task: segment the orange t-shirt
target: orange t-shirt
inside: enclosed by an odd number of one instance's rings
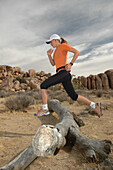
[[[61,43],[63,44],[59,44],[56,48],[55,53],[54,51],[53,58],[55,62],[56,68],[56,69],[60,67],[65,66],[67,63],[67,52],[71,50],[72,47],[70,46],[66,43]]]

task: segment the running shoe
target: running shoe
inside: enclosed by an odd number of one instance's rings
[[[100,117],[102,112],[101,107],[101,103],[96,103],[95,107],[96,106],[97,107],[93,110],[98,114],[99,119]]]
[[[34,116],[36,116],[40,117],[45,115],[49,115],[50,114],[48,108],[47,110],[43,110],[42,107],[39,112],[34,114]]]

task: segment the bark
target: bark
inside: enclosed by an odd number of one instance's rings
[[[34,154],[34,151],[32,145],[31,145],[22,152],[13,160],[8,164],[1,168],[0,169],[1,170],[23,170],[34,160],[36,160],[34,159],[38,157]]]
[[[60,122],[54,126],[50,125],[44,125],[39,128],[36,134],[33,139],[32,144],[26,149],[17,157],[12,161],[8,164],[1,168],[0,170],[19,170],[19,169],[23,170],[35,159],[39,156],[43,156],[54,155],[59,152],[57,151],[60,149],[66,144],[66,140],[76,146],[82,153],[87,160],[93,162],[98,162],[102,161],[107,158],[111,150],[110,149],[111,142],[106,140],[94,140],[89,138],[82,134],[79,130],[79,126],[80,126],[85,124],[79,119],[75,116],[73,118],[74,113],[71,112],[67,107],[63,106],[56,100],[51,100],[48,102],[49,110],[54,111],[58,114]]]
[[[84,135],[79,131],[78,125],[75,120],[74,120],[70,110],[67,107],[63,106],[57,102],[53,100],[51,101],[49,101],[49,108],[53,110],[58,114],[60,121],[60,123],[55,126],[64,134],[65,137],[67,135],[68,142],[70,140],[73,145],[76,145],[78,149],[79,149],[89,162],[99,162],[105,160],[108,156],[108,155],[111,151],[111,141],[107,140],[95,140],[91,139]]]

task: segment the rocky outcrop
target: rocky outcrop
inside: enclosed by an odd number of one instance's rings
[[[87,87],[90,91],[91,87],[91,79],[90,75],[87,79]]]
[[[108,90],[109,88],[109,83],[107,75],[105,73],[101,73],[100,75],[99,73],[99,76],[102,82],[102,87],[104,90]]]
[[[8,76],[4,79],[3,80],[2,82],[1,80],[1,84],[3,88],[7,91],[10,91],[8,90],[12,89],[13,85],[13,80],[12,76],[10,76],[12,77]]]
[[[87,80],[83,75],[81,78],[81,84],[85,87],[87,87]]]
[[[34,69],[30,69],[29,72],[29,76],[31,77],[36,75],[36,71]]]
[[[51,73],[46,74],[44,71],[38,72],[35,71],[37,70],[31,69],[30,68],[28,72],[22,71],[20,67],[13,67],[5,65],[0,65],[0,89],[3,89],[7,91],[13,91],[27,90],[40,89],[40,83],[52,75],[51,74]],[[99,75],[90,75],[87,77],[82,76],[77,78],[75,78],[72,80],[74,85],[74,88],[86,88],[90,90],[92,89],[103,90],[101,89],[108,90],[109,88],[113,89],[113,69],[109,70],[106,71],[106,72],[98,74]]]
[[[102,82],[101,78],[97,75],[96,76],[96,80],[95,78],[96,82],[95,80],[96,86],[97,91],[98,90],[102,90]]]
[[[109,86],[112,90],[113,88],[113,69],[109,70],[104,73],[107,75],[109,83]]]
[[[82,88],[86,88],[90,90],[92,89],[103,90],[101,89],[108,90],[109,88],[113,89],[113,69],[109,70],[108,69],[105,73],[101,73],[97,75],[91,75],[87,77],[83,77],[83,76],[76,78],[76,82],[79,82],[80,87]],[[73,78],[73,83],[75,82]]]
[[[48,78],[48,77],[52,75],[50,73],[46,74],[44,71],[38,72],[37,73],[34,69],[30,69],[28,72],[22,71],[20,67],[13,67],[5,65],[1,65],[0,68],[0,85],[1,89],[3,89],[7,91],[11,91],[15,92],[13,91],[27,90],[40,89],[40,86],[41,82]]]
[[[91,87],[92,89],[96,89],[96,77],[97,76],[93,75],[91,77],[91,82],[92,86]]]

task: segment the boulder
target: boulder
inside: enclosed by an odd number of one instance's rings
[[[22,89],[27,90],[27,84],[25,83],[21,83],[20,86]]]
[[[3,75],[5,78],[7,76],[7,72],[4,72]]]
[[[81,78],[81,84],[82,86],[87,88],[87,77],[86,79],[83,75]]]
[[[41,75],[43,77],[45,74],[44,70],[43,72],[42,70],[40,73],[40,77]]]
[[[13,72],[16,72],[21,73],[21,68],[19,67],[13,67]]]
[[[0,78],[1,80],[3,76],[1,72],[0,73]]]
[[[77,78],[72,79],[75,80],[76,84],[77,83],[77,81],[80,86],[81,87],[82,86],[81,81],[81,77],[80,76],[76,79]]]
[[[29,87],[32,89],[40,89],[40,84],[38,80],[34,78],[32,79],[31,79],[29,83]]]
[[[104,90],[108,90],[109,88],[109,84],[107,75],[104,73],[100,73],[102,74],[98,74],[101,79],[102,83],[102,86]]]
[[[26,84],[29,85],[29,80],[26,80]]]
[[[14,89],[17,91],[21,90],[20,89],[20,83],[17,79],[14,83]]]
[[[6,65],[0,65],[0,72],[3,71],[3,72],[6,71]]]
[[[96,89],[98,90],[102,90],[102,82],[99,76],[97,74],[96,77]]]
[[[13,72],[9,71],[7,73],[8,76],[12,77],[12,73]]]
[[[29,77],[29,73],[27,72],[26,71],[24,75],[23,73],[23,77],[27,77],[25,78]]]
[[[6,64],[6,71],[8,72],[9,71],[13,72],[13,68],[11,66],[7,66]]]
[[[47,73],[49,74],[45,74],[45,75],[47,78],[51,76],[51,73]]]
[[[13,88],[9,91],[14,92],[15,92],[15,89]]]
[[[96,89],[96,86],[95,82],[96,76],[94,75],[92,75],[91,80],[91,85],[92,89]]]
[[[91,87],[91,78],[89,76],[87,79],[87,87],[90,91]]]
[[[2,75],[5,71],[6,73],[6,70],[1,70]]]
[[[13,84],[13,78],[9,76],[7,76],[2,82],[1,86],[5,88],[4,89],[10,90],[11,88],[12,90]]]
[[[29,72],[29,76],[32,77],[36,75],[36,71],[34,69],[30,69]]]
[[[104,73],[107,75],[109,83],[109,86],[112,90],[113,88],[113,69],[109,70]]]
[[[31,89],[31,88],[27,86],[27,91],[30,91]]]

